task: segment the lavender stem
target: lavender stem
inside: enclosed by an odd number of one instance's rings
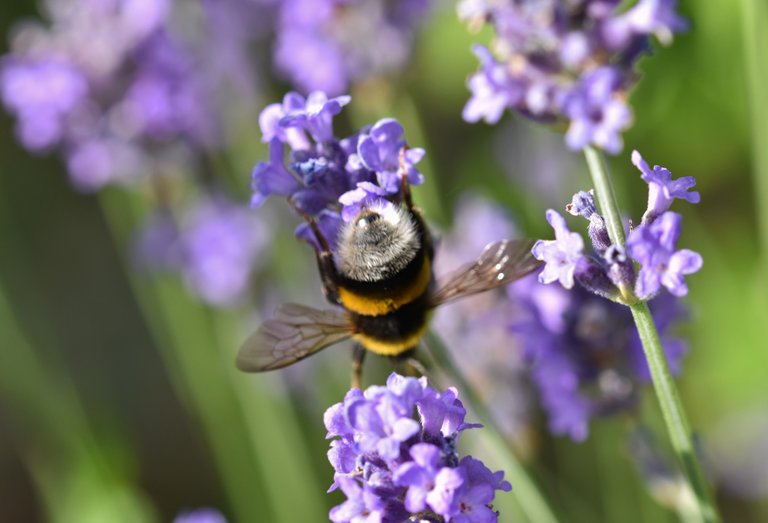
[[[656,327],[646,301],[629,304],[651,373],[652,381],[673,448],[681,462],[686,476],[698,503],[700,521],[709,523],[720,522],[720,517],[711,496],[707,482],[703,474],[693,442],[692,434],[688,420],[666,360]],[[625,242],[625,236],[612,183],[601,152],[591,147],[586,147],[585,154],[601,211],[605,219],[611,241],[615,244],[623,246]]]

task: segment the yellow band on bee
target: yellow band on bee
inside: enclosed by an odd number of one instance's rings
[[[429,259],[425,256],[422,266],[415,280],[411,283],[405,283],[403,289],[396,289],[386,293],[365,295],[343,287],[339,287],[339,296],[343,306],[347,309],[358,314],[369,316],[379,316],[394,312],[402,306],[411,302],[423,294],[429,284],[431,276],[431,269]]]
[[[358,333],[353,336],[354,339],[364,346],[365,349],[382,356],[396,356],[416,346],[419,342],[426,330],[427,326],[427,321],[416,333],[400,340],[382,340]]]

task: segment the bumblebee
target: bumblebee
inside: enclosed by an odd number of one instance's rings
[[[328,243],[311,217],[305,216],[320,246],[315,252],[325,295],[329,302],[340,307],[333,310],[319,310],[299,304],[284,304],[247,339],[239,351],[236,362],[238,369],[247,372],[262,372],[286,367],[340,341],[351,338],[356,342],[353,354],[353,386],[359,386],[362,363],[366,351],[401,361],[409,360],[426,331],[430,314],[435,307],[453,300],[505,285],[530,273],[541,264],[530,253],[533,242],[528,240],[502,240],[489,244],[476,260],[436,281],[432,271],[434,248],[432,236],[419,210],[413,206],[406,178],[401,176],[401,202],[374,203],[364,208],[339,231],[335,259]]]

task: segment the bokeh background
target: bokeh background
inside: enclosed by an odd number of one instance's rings
[[[340,497],[324,493],[332,480],[322,419],[325,408],[341,399],[348,384],[348,348],[338,346],[282,374],[250,376],[238,373],[232,366],[236,348],[264,311],[285,300],[320,305],[319,281],[310,248],[296,241],[290,231],[297,222],[277,203],[258,210],[268,227],[251,298],[233,307],[214,308],[203,305],[174,274],[155,276],[138,269],[132,258],[133,236],[149,213],[143,189],[111,187],[95,194],[75,191],[57,155],[31,155],[14,138],[12,117],[0,111],[0,521],[171,521],[179,511],[204,506],[216,507],[232,521],[321,521]],[[766,261],[766,180],[755,166],[768,145],[768,136],[754,136],[753,123],[761,116],[754,99],[766,98],[766,84],[750,92],[746,26],[758,24],[739,1],[681,2],[680,11],[691,20],[691,29],[641,62],[642,79],[631,98],[636,123],[625,136],[626,150],[609,161],[625,214],[640,217],[647,201],[645,186],[628,160],[632,148],[679,176],[695,175],[702,197],[699,206],[679,206],[685,222],[682,244],[702,253],[704,270],[689,279],[691,318],[679,331],[691,341],[679,387],[700,443],[726,521],[768,522],[768,275]],[[449,6],[435,9],[415,40],[410,66],[394,80],[352,91],[353,100],[366,100],[340,123],[349,127],[393,115],[404,124],[409,143],[427,148],[426,184],[413,192],[434,226],[449,231],[456,202],[468,191],[481,193],[507,208],[524,235],[547,238],[552,234],[543,218],[546,207],[561,208],[574,191],[590,187],[582,156],[566,151],[560,135],[508,115],[496,126],[464,124],[459,115],[468,95],[464,80],[477,67],[470,43],[489,39],[487,34],[470,35]],[[543,418],[534,408],[526,439],[526,455],[537,478],[564,521],[674,522],[675,514],[657,504],[629,457],[623,420],[598,421],[584,444],[549,436]],[[280,98],[289,87],[269,68],[267,37],[258,59],[258,99],[246,101],[228,159],[227,186],[247,208],[251,166],[266,156],[256,121],[259,108]],[[0,34],[5,35],[19,18],[38,16],[36,3],[22,0],[0,4]],[[369,358],[366,381],[378,381],[390,370],[387,362]],[[503,521],[524,521],[511,502],[499,499]],[[650,419],[659,419],[651,391],[645,397]],[[1,38],[0,51],[7,51],[8,38]],[[756,60],[766,68],[766,50]]]

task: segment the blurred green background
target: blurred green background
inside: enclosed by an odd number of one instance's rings
[[[258,513],[258,521],[324,521],[328,508],[341,499],[324,493],[332,480],[322,419],[324,408],[342,399],[348,380],[348,356],[342,347],[322,354],[315,365],[285,376],[237,374],[231,362],[252,318],[252,309],[213,311],[198,304],[173,277],[148,285],[127,263],[130,234],[141,221],[141,197],[116,187],[98,195],[74,192],[57,157],[32,157],[16,143],[9,115],[0,111],[0,521],[170,521],[180,509],[216,506],[234,522]],[[751,493],[721,484],[717,495],[725,521],[768,522],[768,265],[760,236],[768,203],[759,190],[768,174],[754,167],[768,145],[768,136],[753,136],[753,124],[768,93],[765,83],[750,99],[744,21],[768,30],[742,11],[743,4],[726,0],[688,1],[680,9],[692,22],[691,30],[640,63],[643,79],[631,98],[637,122],[625,136],[626,149],[610,162],[626,215],[640,217],[646,203],[646,188],[628,159],[635,148],[651,163],[665,165],[677,176],[695,175],[703,198],[698,206],[679,206],[685,222],[681,244],[703,254],[705,268],[689,280],[692,318],[683,328],[691,348],[679,386],[713,472],[719,459],[730,463],[736,475],[762,464]],[[488,35],[469,35],[450,8],[438,12],[418,40],[413,62],[387,109],[371,105],[352,117],[354,124],[392,115],[402,120],[410,143],[428,149],[427,184],[414,193],[433,221],[447,228],[453,204],[466,189],[478,190],[509,206],[529,237],[549,237],[543,210],[562,207],[574,190],[590,187],[581,156],[563,151],[562,137],[508,116],[496,127],[464,124],[459,115],[468,95],[464,81],[477,64],[468,46]],[[596,422],[588,442],[581,444],[549,437],[540,423],[534,472],[565,522],[611,521],[634,522],[675,521],[674,515],[654,503],[626,455],[622,422]],[[287,297],[306,302],[319,300],[319,285],[310,252],[281,228],[269,259],[273,270],[262,277]],[[247,203],[250,167],[266,154],[253,128],[238,141],[236,188]],[[4,35],[17,18],[36,14],[34,2],[20,1],[0,5],[0,33]],[[278,100],[286,87],[267,78],[266,102]],[[374,362],[370,380],[386,375],[387,363]],[[555,183],[536,184],[544,170],[553,171]],[[195,372],[206,377],[197,385],[184,379]],[[511,509],[501,521],[525,521]],[[655,397],[647,394],[647,407],[655,412]],[[758,58],[766,68],[766,48]]]

